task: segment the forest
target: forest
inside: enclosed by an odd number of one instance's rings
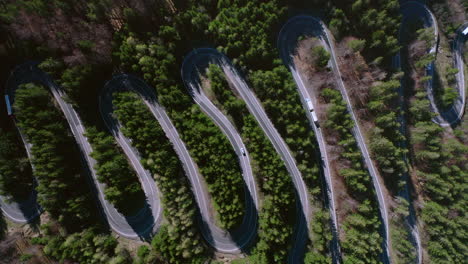
[[[202,239],[197,226],[197,209],[188,180],[184,173],[181,163],[160,125],[140,98],[136,94],[129,92],[119,92],[114,95],[113,103],[116,107],[115,113],[122,126],[122,130],[125,136],[132,139],[132,145],[139,151],[143,158],[142,163],[153,175],[161,191],[164,211],[164,215],[168,222],[166,226],[162,227],[152,241],[152,250],[144,254],[145,263],[151,263],[150,259],[157,259],[158,255],[170,263],[184,263],[188,261],[195,263],[201,263],[206,255],[206,247]],[[136,120],[134,116],[142,117]]]
[[[105,184],[104,192],[106,200],[110,202],[122,213],[126,215],[132,215],[138,211],[144,204],[145,195],[143,191],[138,178],[128,161],[111,136],[102,131],[98,131],[95,127],[89,127],[85,134],[94,150],[90,156],[96,160],[96,164],[95,168],[100,182]]]
[[[462,263],[466,258],[466,143],[463,128],[451,132],[432,123],[424,82],[430,80],[423,68],[435,58],[426,54],[412,58],[410,63],[417,73],[417,79],[392,67],[391,59],[400,48],[398,33],[400,25],[399,0],[360,0],[356,1],[296,0],[224,0],[220,1],[100,0],[81,1],[59,0],[0,0],[0,81],[4,82],[15,65],[28,60],[42,61],[40,68],[46,72],[66,91],[68,98],[83,119],[93,145],[100,181],[108,185],[106,198],[124,211],[130,194],[143,198],[138,179],[112,137],[96,128],[103,127],[97,108],[99,92],[113,73],[127,72],[137,75],[154,88],[160,103],[164,106],[208,184],[220,226],[229,230],[239,225],[244,213],[244,188],[238,160],[227,138],[193,101],[182,83],[180,67],[185,54],[196,47],[213,46],[230,58],[259,98],[269,117],[289,147],[307,184],[314,208],[305,263],[331,263],[329,244],[331,238],[329,213],[324,205],[323,186],[314,134],[307,120],[291,75],[279,59],[276,38],[281,26],[289,17],[299,13],[318,15],[330,29],[338,45],[347,42],[351,50],[362,55],[370,68],[379,68],[386,76],[368,87],[364,108],[371,124],[369,148],[390,193],[396,196],[403,186],[402,175],[409,172],[419,221],[424,225],[423,244],[432,263]],[[119,121],[124,125],[124,132],[143,157],[142,163],[154,176],[163,196],[164,223],[152,242],[138,248],[137,252],[127,252],[97,217],[97,208],[83,172],[77,146],[60,111],[46,88],[40,84],[27,84],[18,90],[14,107],[18,125],[32,144],[33,159],[29,163],[17,131],[4,126],[4,117],[0,117],[0,193],[14,199],[30,194],[34,176],[38,181],[39,202],[52,217],[52,223],[41,228],[41,235],[35,241],[53,260],[89,263],[202,263],[213,256],[213,251],[205,243],[198,226],[198,211],[191,188],[178,157],[159,124],[136,94],[120,93],[114,101]],[[259,234],[247,258],[236,260],[257,263],[284,263],[292,242],[296,211],[296,199],[291,179],[281,159],[245,105],[231,90],[222,73],[214,66],[210,66],[208,77],[219,107],[231,117],[240,132],[254,163],[256,179],[264,197],[259,215]],[[379,234],[380,222],[369,176],[363,166],[360,153],[350,132],[352,124],[341,96],[331,89],[320,95],[330,105],[326,127],[338,136],[346,169],[340,171],[350,192],[359,204],[344,223],[345,237],[341,244],[345,263],[371,263],[379,261],[382,238]],[[441,22],[443,34],[450,37],[457,25],[452,21],[446,0],[426,1]],[[448,84],[437,96],[439,105],[447,109],[454,100],[453,68],[446,68]],[[412,257],[406,231],[393,233],[392,238],[402,261]],[[313,52],[318,67],[326,68],[330,54],[317,47]],[[399,106],[398,97],[399,80],[403,76],[411,89],[406,89],[404,105]],[[402,200],[392,212],[396,214],[395,221],[402,223],[408,207]],[[400,126],[400,113],[408,119],[405,134]],[[452,0],[466,9],[468,5],[465,0]],[[408,156],[409,166],[401,158]]]
[[[12,200],[21,200],[26,198],[31,194],[33,185],[33,177],[31,165],[27,156],[24,146],[20,145],[21,140],[17,139],[18,135],[10,131],[5,131],[0,129],[0,138],[3,138],[0,142],[0,194]]]
[[[292,227],[296,219],[292,217],[295,213],[293,186],[285,166],[279,156],[253,116],[248,111],[245,104],[241,99],[237,98],[231,90],[222,70],[216,64],[211,64],[207,70],[207,77],[210,82],[210,89],[214,92],[217,106],[228,114],[234,121],[235,126],[241,133],[242,138],[246,144],[254,166],[254,173],[262,191],[266,197],[259,218],[260,225],[259,238],[253,254],[250,258],[260,263],[280,263],[286,261],[292,237]],[[278,237],[278,233],[283,235]]]
[[[341,147],[340,156],[340,164],[347,165],[338,172],[345,180],[348,193],[359,203],[353,211],[344,218],[343,227],[345,234],[345,238],[342,242],[342,246],[344,257],[344,262],[357,263],[373,263],[379,260],[382,249],[382,244],[383,240],[379,231],[381,224],[379,217],[378,205],[375,199],[375,195],[370,176],[367,170],[364,166],[362,156],[351,130],[354,125],[350,115],[347,111],[346,104],[340,92],[330,88],[322,89],[321,96],[328,105],[326,112],[327,117],[324,125],[329,132],[327,132],[337,137],[337,144]]]
[[[408,122],[407,126],[410,132],[409,140],[410,144],[410,155],[418,185],[422,193],[423,205],[419,208],[421,217],[424,223],[424,230],[428,236],[426,243],[429,256],[432,261],[439,263],[451,263],[464,262],[467,257],[466,246],[467,238],[462,231],[466,225],[465,213],[467,204],[466,190],[467,186],[466,177],[466,153],[468,153],[468,146],[461,139],[462,131],[448,132],[432,121],[433,113],[428,111],[430,103],[428,99],[425,86],[432,76],[426,76],[426,66],[433,61],[426,59],[425,49],[421,52],[409,52],[410,48],[418,42],[422,42],[425,47],[432,44],[421,35],[425,32],[418,29],[412,36],[405,51],[407,55],[405,83],[409,88],[407,105],[408,109]]]
[[[20,86],[16,91],[14,108],[18,126],[24,134],[28,142],[32,144],[31,153],[33,158],[31,162],[34,167],[34,174],[38,181],[36,189],[38,193],[38,200],[42,207],[63,225],[72,229],[90,223],[96,211],[86,179],[87,176],[82,174],[81,163],[78,149],[62,113],[54,104],[54,100],[46,88],[40,84],[27,83]]]

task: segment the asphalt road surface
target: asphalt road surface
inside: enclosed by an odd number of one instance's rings
[[[41,214],[43,210],[37,201],[37,192],[33,189],[31,193],[26,200],[22,201],[8,201],[7,197],[1,196],[0,194],[0,206],[5,216],[12,221],[18,223],[27,223],[32,221]],[[10,101],[15,99],[14,98],[15,91],[19,84],[21,84],[22,70],[23,70],[21,66],[14,68],[7,81],[6,88],[6,94],[11,98]],[[26,139],[24,135],[19,127],[17,127],[19,133],[25,147],[27,156],[30,161],[32,160],[31,151],[32,146]],[[33,179],[33,188],[37,183],[37,179]],[[31,164],[32,168],[34,166]]]
[[[454,44],[453,49],[455,53],[455,65],[460,72],[456,75],[457,81],[458,97],[450,109],[442,113],[439,112],[434,100],[432,85],[432,79],[426,87],[428,96],[430,102],[430,110],[437,114],[433,121],[442,126],[451,126],[457,124],[463,115],[465,104],[465,88],[464,75],[463,52],[463,46],[466,39],[461,32],[468,24],[466,23],[457,30],[457,37]],[[434,27],[434,45],[428,52],[433,53],[437,52],[438,30],[437,21],[431,11],[424,5],[419,2],[413,1],[409,1],[401,5],[401,12],[403,17],[401,27],[399,33],[399,38],[401,43],[403,37],[402,33],[405,26],[410,22],[416,20],[421,20],[426,28]],[[423,263],[423,254],[415,210],[411,202],[410,191],[408,185],[410,181],[408,173],[405,173],[404,177],[407,184],[401,195],[410,203],[410,213],[406,220],[412,229],[412,233],[417,249],[417,263]],[[398,69],[402,67],[401,54],[399,53],[393,58],[393,68]],[[399,92],[401,109],[404,109],[404,87],[402,83],[398,91]],[[399,121],[401,125],[401,134],[406,135],[406,120],[404,116],[400,116]],[[427,70],[427,74],[433,75],[435,67],[434,61]],[[406,153],[402,157],[408,164]],[[401,144],[406,149],[406,143],[404,140]]]
[[[214,122],[228,138],[238,157],[243,174],[243,178],[247,188],[245,193],[246,211],[243,221],[241,225],[247,227],[235,231],[251,235],[240,243],[243,246],[248,244],[255,236],[249,234],[256,234],[257,225],[258,203],[258,198],[257,189],[252,171],[248,150],[244,144],[239,133],[234,126],[228,119],[207,97],[201,86],[201,81],[199,78],[199,73],[208,67],[207,61],[190,61],[184,60],[181,71],[181,74],[185,85],[193,99],[200,107]],[[245,155],[243,154],[241,149],[244,149]]]
[[[123,216],[105,199],[103,191],[105,186],[99,182],[94,168],[96,161],[90,155],[92,148],[84,134],[84,127],[77,113],[71,105],[64,101],[64,92],[43,72],[36,67],[37,63],[30,62],[21,65],[15,70],[16,81],[16,86],[20,84],[32,82],[40,83],[49,88],[65,117],[81,151],[82,158],[85,163],[94,183],[96,194],[102,207],[101,208],[111,228],[117,233],[125,237],[132,239],[147,238],[154,233],[158,223],[161,219],[161,211],[159,199],[155,190],[150,191],[155,185],[149,185],[145,181],[142,185],[151,207],[151,211],[147,205],[134,215],[130,216]],[[14,98],[10,95],[10,100],[13,106]]]
[[[455,58],[454,65],[459,71],[456,76],[457,84],[456,88],[457,90],[458,96],[450,108],[446,110],[439,109],[436,103],[433,86],[434,77],[429,81],[426,86],[427,95],[430,102],[430,110],[436,114],[432,121],[443,127],[453,126],[459,123],[464,113],[466,100],[464,74],[463,52],[464,42],[466,41],[467,37],[462,34],[463,29],[468,26],[468,22],[466,22],[456,31],[457,35],[453,47],[454,56]],[[434,45],[429,51],[429,53],[436,53],[437,51],[438,39],[439,31],[436,18],[430,10],[422,3],[414,1],[409,1],[401,5],[401,10],[403,17],[402,25],[409,20],[419,20],[423,22],[425,28],[433,28],[434,40]],[[435,60],[426,69],[427,75],[434,76],[435,66]]]
[[[362,154],[365,163],[371,176],[373,184],[375,189],[378,202],[384,230],[383,234],[384,242],[384,255],[382,259],[384,263],[390,263],[389,240],[388,210],[377,171],[370,157],[365,141],[353,110],[351,102],[342,79],[335,52],[333,40],[330,36],[330,34],[323,23],[315,18],[310,16],[297,16],[290,20],[283,30],[281,37],[278,41],[284,43],[278,43],[283,59],[289,67],[298,86],[303,104],[307,108],[305,104],[304,96],[308,96],[313,100],[315,96],[307,93],[307,89],[305,87],[299,72],[296,69],[290,57],[291,52],[295,50],[297,39],[298,36],[306,34],[319,37],[324,45],[331,55],[331,66],[336,78],[338,87],[347,105],[347,109],[350,114],[355,125],[352,130]],[[321,131],[315,128],[317,139],[324,157],[325,165],[328,164],[326,152],[322,150],[324,142]],[[330,203],[330,207],[335,206]],[[328,178],[327,182],[332,181]],[[326,174],[328,170],[324,170]],[[333,201],[333,196],[330,200]]]
[[[302,262],[308,234],[308,224],[310,220],[310,209],[307,189],[293,157],[286,144],[272,124],[263,108],[253,92],[247,85],[235,68],[227,58],[216,50],[211,48],[200,48],[192,51],[185,57],[182,69],[183,79],[188,83],[194,83],[197,77],[191,69],[199,65],[204,65],[203,69],[210,63],[217,64],[224,72],[227,79],[233,86],[236,91],[246,103],[248,109],[258,122],[283,160],[291,176],[299,198],[298,211],[298,221],[295,227],[295,233],[294,244],[289,255],[289,263],[298,263]]]
[[[240,227],[229,232],[221,229],[216,226],[213,219],[210,215],[208,192],[202,185],[203,178],[178,133],[164,109],[158,102],[154,90],[140,79],[130,75],[123,74],[114,77],[106,86],[106,90],[103,96],[111,98],[112,92],[119,91],[129,91],[134,92],[141,97],[143,101],[160,124],[173,146],[182,163],[186,173],[192,186],[201,215],[201,225],[202,234],[209,244],[219,252],[230,253],[238,253],[253,240],[256,234],[257,219],[256,210],[256,206],[253,202],[247,203],[246,209],[246,214]],[[247,162],[248,167],[245,173],[249,173],[250,166]],[[105,99],[106,102],[112,102],[109,99]]]
[[[327,151],[325,142],[321,128],[316,126],[314,122],[305,99],[309,97],[312,102],[316,101],[317,96],[312,93],[312,89],[307,89],[301,76],[294,63],[293,58],[297,45],[298,37],[302,35],[307,35],[316,36],[322,39],[323,35],[323,30],[321,22],[310,16],[297,16],[288,20],[281,30],[278,37],[278,46],[282,60],[291,72],[298,88],[299,94],[310,125],[316,136],[320,151],[319,155],[326,184],[326,190],[328,201],[328,205],[331,217],[333,238],[331,244],[333,263],[341,263],[341,251],[339,243],[338,222],[336,213],[335,198],[333,183],[331,178],[329,156]]]

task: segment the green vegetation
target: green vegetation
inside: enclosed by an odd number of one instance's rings
[[[248,111],[243,101],[235,97],[234,93],[229,88],[228,84],[222,71],[217,65],[209,65],[208,76],[212,89],[215,94],[218,106],[232,117],[236,126],[248,148],[252,161],[255,174],[260,187],[265,196],[264,203],[259,218],[259,239],[253,253],[249,258],[256,263],[283,263],[287,260],[288,246],[292,237],[292,226],[294,222],[295,208],[295,200],[292,183],[285,166],[253,116]]]
[[[89,86],[89,80],[93,73],[93,69],[91,65],[81,65],[70,67],[65,67],[65,65],[62,61],[49,57],[41,63],[38,67],[42,70],[50,75],[56,79],[59,86],[64,89],[69,103],[73,103],[76,107],[77,102],[80,102],[80,98],[84,96],[83,91],[88,84]]]
[[[296,87],[291,75],[281,61],[277,59],[276,40],[275,34],[286,17],[287,8],[284,2],[278,1],[259,2],[253,1],[234,1],[234,3],[218,5],[219,12],[209,24],[210,32],[218,45],[218,49],[224,52],[247,73],[247,77],[251,87],[260,99],[268,115],[294,155],[299,169],[308,187],[313,199],[313,207],[321,210],[323,201],[321,188],[322,182],[317,164],[315,138],[304,112]],[[329,260],[328,245],[316,245],[310,244],[310,254],[318,254],[322,260]],[[324,228],[320,234],[311,234],[311,239],[315,241],[325,241],[331,231]],[[330,55],[324,50],[317,50],[317,56],[320,65],[325,65]],[[320,221],[314,214],[312,222]],[[247,48],[241,48],[244,44]]]
[[[102,233],[96,229],[90,228],[74,233],[66,235],[56,230],[53,225],[45,224],[41,226],[42,235],[34,238],[30,241],[34,244],[44,245],[43,252],[49,257],[62,263],[70,261],[78,263],[89,263],[96,264],[100,263],[119,264],[128,264],[132,263],[132,259],[128,251],[123,247],[119,246],[117,241],[113,236]]]
[[[0,194],[7,197],[9,199],[22,199],[26,198],[31,194],[33,182],[31,166],[25,151],[24,146],[22,146],[21,141],[14,132],[7,132],[0,129],[0,138],[2,139],[0,142]]]
[[[98,176],[98,180],[106,185],[104,192],[106,200],[113,204],[120,212],[126,215],[130,215],[134,213],[142,207],[145,196],[137,176],[121,151],[116,144],[112,136],[107,135],[105,132],[100,132],[95,128],[88,128],[85,135],[88,139],[93,149],[91,155],[96,161],[95,168]]]
[[[379,260],[379,256],[382,252],[382,238],[379,232],[381,224],[379,219],[378,206],[375,201],[375,196],[370,176],[364,167],[361,154],[351,130],[354,125],[350,115],[347,111],[346,104],[343,99],[340,92],[333,89],[327,88],[321,91],[321,96],[329,105],[327,109],[327,118],[324,125],[338,140],[338,144],[342,149],[340,153],[340,163],[348,165],[344,168],[339,170],[339,174],[344,177],[348,193],[359,203],[354,211],[345,217],[343,224],[343,228],[345,232],[345,237],[342,243],[343,257],[345,263],[374,263]]]
[[[379,83],[371,87],[369,97],[368,108],[372,114],[373,122],[375,126],[372,130],[369,137],[371,150],[373,159],[377,162],[379,171],[383,177],[386,185],[397,199],[395,199],[397,206],[392,210],[392,214],[390,218],[391,227],[390,232],[392,244],[392,248],[395,254],[394,260],[398,263],[409,263],[416,261],[416,250],[414,246],[411,242],[413,238],[406,224],[406,218],[409,214],[408,210],[409,206],[407,200],[400,196],[406,183],[404,177],[408,173],[408,169],[404,159],[408,151],[403,144],[406,140],[400,129],[400,124],[397,118],[402,110],[399,103],[397,90],[400,86],[400,81],[401,73],[396,73],[390,80]]]
[[[353,52],[361,52],[365,47],[366,41],[362,39],[353,39],[348,42],[349,49],[350,47],[352,51],[353,49]]]
[[[466,246],[468,240],[465,232],[466,226],[467,191],[466,154],[468,150],[467,145],[445,132],[443,128],[432,122],[433,113],[429,111],[429,102],[425,88],[420,82],[416,84],[411,91],[409,105],[409,120],[408,125],[410,130],[411,156],[414,169],[422,188],[424,202],[421,211],[421,218],[425,224],[424,228],[427,235],[427,248],[431,262],[438,263],[464,263],[468,257]],[[425,75],[425,68],[416,66],[416,75],[420,77]],[[409,61],[414,65],[421,59],[417,56],[411,56]]]
[[[21,255],[19,259],[22,262],[26,262],[33,258],[34,255],[26,253],[25,253]]]
[[[458,92],[454,87],[456,84],[456,74],[458,73],[458,69],[449,66],[444,70],[445,76],[445,80],[449,86],[445,86],[444,87],[445,83],[441,83],[441,80],[439,80],[439,72],[437,72],[435,76],[434,87],[434,95],[437,103],[440,108],[444,110],[450,108],[458,97]]]
[[[161,103],[168,109],[168,114],[173,121],[182,138],[208,184],[210,193],[214,201],[216,210],[224,228],[229,229],[233,228],[240,224],[244,211],[244,189],[242,177],[238,160],[227,138],[208,116],[204,114],[198,106],[192,103],[190,98],[181,84],[175,81],[181,77],[167,78],[173,74],[180,72],[172,68],[177,66],[174,56],[170,52],[173,45],[162,46],[155,41],[146,44],[138,40],[131,34],[123,40],[118,53],[122,62],[135,70],[140,69],[143,73],[145,80],[149,80],[150,84],[155,84],[157,94]],[[161,27],[158,41],[171,41],[179,36],[172,27]],[[154,54],[151,57],[145,54]]]
[[[398,100],[398,90],[400,83],[398,79],[393,79],[379,83],[371,87],[369,94],[368,108],[373,115],[375,127],[371,132],[370,141],[370,147],[373,157],[376,161],[380,171],[385,180],[386,184],[392,192],[397,193],[401,187],[406,182],[401,182],[403,176],[407,171],[406,165],[402,157],[408,152],[399,145],[406,138],[401,134],[400,125],[397,118],[401,111]]]
[[[306,253],[304,261],[305,264],[327,264],[332,263],[331,255],[329,257],[329,244],[332,239],[332,233],[330,223],[330,212],[322,208],[320,209],[316,209],[313,220],[310,226],[310,235],[311,242],[309,246],[309,251]]]
[[[364,49],[364,54],[369,55],[369,58],[374,59],[379,57],[383,57],[388,59],[400,49],[397,37],[400,24],[399,2],[396,0],[366,0],[348,1],[334,0],[330,2],[324,1],[317,1],[329,7],[330,13],[330,20],[328,24],[331,30],[336,37],[340,38],[351,34],[364,40],[367,45]]]
[[[312,54],[312,61],[315,67],[320,68],[318,69],[324,68],[326,67],[331,56],[330,54],[323,46],[319,45],[312,48],[311,52]]]
[[[15,101],[13,107],[18,121],[17,125],[21,128],[28,140],[32,145],[31,151],[33,156],[32,163],[35,168],[34,173],[40,183],[36,188],[38,195],[38,201],[44,209],[62,224],[75,228],[89,220],[94,212],[94,204],[92,200],[84,178],[81,174],[80,160],[76,144],[68,129],[68,126],[61,112],[54,106],[52,97],[43,86],[31,83],[21,85],[16,92]]]
[[[132,93],[119,92],[114,95],[113,103],[116,108],[115,113],[119,121],[123,126],[122,130],[125,136],[132,139],[132,144],[142,156],[142,163],[153,175],[161,191],[165,218],[169,223],[165,226],[161,227],[152,244],[155,251],[163,257],[168,263],[194,263],[198,260],[202,260],[206,250],[196,227],[196,207],[189,183],[184,174],[182,166],[172,146],[161,127],[138,96]],[[151,253],[151,257],[155,254]]]
[[[318,166],[316,160],[316,143],[314,134],[310,127],[304,113],[295,84],[290,74],[284,66],[279,66],[270,71],[257,71],[251,74],[250,79],[252,86],[258,97],[262,100],[264,108],[293,153],[302,175],[309,188],[310,193],[314,195],[321,195],[321,182]]]
[[[234,63],[239,64],[244,69],[254,70],[264,68],[270,68],[274,60],[277,56],[275,42],[276,33],[279,29],[280,23],[282,18],[286,18],[286,5],[277,0],[260,2],[249,0],[235,0],[233,1],[222,1],[217,4],[218,11],[213,20],[209,22],[208,29],[209,32],[215,40],[219,50],[228,55],[228,57],[233,58]]]

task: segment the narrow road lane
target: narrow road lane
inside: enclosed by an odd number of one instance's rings
[[[123,74],[115,76],[112,80],[107,83],[106,88],[103,94],[103,103],[111,104],[112,93],[119,91],[127,91],[134,92],[139,95],[163,129],[166,135],[173,145],[175,150],[181,161],[194,191],[196,201],[200,210],[202,227],[201,225],[202,234],[209,244],[219,252],[230,253],[240,253],[255,237],[257,224],[256,203],[248,202],[246,208],[246,214],[240,227],[230,232],[221,229],[215,225],[214,220],[210,215],[208,192],[202,185],[203,179],[194,161],[191,157],[188,150],[179,135],[175,127],[172,123],[165,110],[158,102],[154,90],[139,78],[129,75]],[[251,169],[249,164],[246,173]]]
[[[101,205],[103,213],[112,229],[117,233],[123,236],[131,239],[148,238],[154,233],[157,227],[157,223],[161,220],[161,210],[159,207],[160,202],[156,190],[150,190],[155,188],[155,184],[149,185],[145,182],[142,182],[144,191],[151,206],[146,206],[133,216],[125,216],[119,213],[105,198],[103,191],[105,186],[97,180],[97,175],[94,168],[96,161],[90,155],[92,149],[87,139],[83,134],[85,133],[84,127],[77,113],[71,105],[64,101],[64,91],[54,83],[47,74],[37,68],[37,63],[29,62],[19,66],[16,73],[17,75],[15,86],[12,88],[16,89],[18,85],[31,82],[40,83],[49,88],[51,92],[63,113],[76,140],[81,150],[81,154],[84,164],[89,171],[92,180],[96,188],[94,189]],[[14,101],[14,97],[11,93],[10,99],[13,106]]]
[[[336,212],[335,197],[333,183],[331,178],[329,156],[324,138],[322,133],[322,129],[315,124],[306,102],[307,97],[314,102],[317,96],[311,92],[313,89],[307,89],[301,76],[294,63],[293,58],[297,45],[297,41],[299,36],[307,34],[322,37],[322,26],[320,22],[311,17],[300,16],[292,18],[285,23],[280,32],[278,38],[278,46],[282,60],[291,72],[296,83],[302,104],[304,108],[311,127],[314,131],[319,147],[320,152],[317,154],[320,158],[326,184],[326,190],[328,201],[328,205],[331,217],[333,238],[331,243],[333,263],[341,263],[341,249],[339,244],[338,221]]]
[[[383,195],[382,186],[376,169],[371,159],[363,136],[349,97],[347,91],[343,82],[335,53],[334,43],[325,25],[319,20],[310,16],[297,16],[289,20],[287,27],[282,33],[283,38],[277,41],[284,43],[278,43],[279,46],[284,47],[280,50],[284,61],[288,65],[299,88],[303,104],[306,104],[303,97],[307,95],[307,91],[303,85],[302,78],[295,68],[289,54],[295,50],[295,46],[297,41],[297,37],[306,33],[313,36],[318,36],[324,44],[324,47],[331,53],[331,64],[337,83],[339,89],[347,105],[347,109],[355,125],[351,131],[356,139],[358,146],[361,151],[365,163],[371,176],[378,202],[381,216],[383,222],[384,254],[383,261],[390,264],[390,254],[389,250],[390,240],[389,235],[388,212],[386,201]],[[324,142],[323,139],[318,138],[318,142]],[[315,134],[321,137],[321,132]],[[311,99],[315,97],[309,95]],[[333,201],[333,197],[329,200]],[[323,152],[326,156],[326,151]]]
[[[308,235],[308,226],[310,219],[310,208],[307,189],[293,157],[286,144],[272,123],[269,119],[260,102],[231,63],[225,56],[214,49],[208,48],[200,48],[192,51],[185,57],[182,69],[183,79],[189,82],[195,77],[190,69],[196,65],[207,65],[210,63],[216,64],[222,68],[228,81],[233,84],[236,91],[246,103],[247,107],[250,112],[256,119],[276,150],[280,155],[290,173],[300,201],[297,223],[295,227],[295,238],[293,247],[290,252],[289,263],[302,263]]]
[[[466,100],[466,96],[464,76],[463,49],[467,37],[462,34],[462,31],[468,26],[468,22],[465,22],[456,32],[457,35],[453,47],[454,57],[455,55],[454,65],[459,71],[456,76],[457,86],[456,86],[458,95],[451,107],[446,110],[439,109],[436,103],[434,92],[434,78],[427,82],[426,86],[426,90],[430,104],[430,110],[436,114],[432,121],[443,127],[453,126],[459,123],[464,113]],[[436,18],[426,5],[416,1],[409,1],[401,5],[401,11],[403,18],[402,25],[406,24],[410,21],[418,20],[422,21],[425,28],[433,28],[434,44],[429,51],[430,54],[436,54],[438,48],[439,30]],[[426,74],[433,77],[436,69],[435,65],[435,61],[432,61],[426,69]],[[399,61],[396,62],[400,65]]]

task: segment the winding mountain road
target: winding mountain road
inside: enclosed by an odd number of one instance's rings
[[[331,217],[333,238],[331,243],[333,263],[341,263],[341,249],[339,244],[338,223],[336,211],[335,198],[333,183],[331,178],[329,157],[321,128],[316,126],[314,122],[305,98],[310,98],[311,102],[315,102],[317,96],[313,94],[311,89],[307,89],[301,76],[294,63],[293,57],[297,46],[298,37],[305,34],[317,36],[323,41],[322,35],[323,32],[322,23],[314,18],[307,16],[298,16],[292,18],[285,23],[280,32],[278,38],[278,46],[281,57],[284,63],[290,70],[298,88],[301,101],[305,110],[310,125],[316,136],[320,151],[319,155],[322,161],[322,168],[326,185],[326,189],[329,209]]]
[[[347,109],[355,125],[352,130],[362,154],[365,163],[371,176],[378,202],[381,216],[383,223],[384,233],[382,234],[384,238],[384,254],[383,261],[390,264],[389,239],[389,234],[388,211],[386,202],[382,190],[383,188],[376,169],[372,161],[358,122],[356,117],[349,97],[341,76],[340,70],[338,66],[333,40],[325,25],[319,20],[310,16],[296,16],[288,21],[282,30],[278,43],[283,60],[288,66],[292,73],[300,92],[302,102],[306,108],[304,97],[314,98],[316,97],[308,93],[304,85],[303,79],[295,67],[290,54],[296,49],[297,37],[304,35],[304,33],[319,37],[324,45],[331,55],[331,65],[336,78],[339,89],[347,105]],[[321,131],[314,126],[321,151],[324,155],[324,160],[328,165],[328,161],[323,138]],[[327,170],[324,169],[327,182],[332,180],[327,175]],[[334,206],[332,201],[330,207]],[[333,201],[333,195],[330,200]],[[337,221],[335,216],[334,221]]]
[[[242,230],[235,230],[239,232],[249,233],[256,233],[257,226],[258,204],[259,203],[258,199],[257,188],[252,171],[250,158],[247,149],[242,140],[240,134],[234,126],[228,119],[211,101],[206,95],[201,86],[201,81],[199,78],[199,71],[205,69],[208,65],[206,61],[197,61],[198,64],[194,64],[186,63],[185,59],[181,69],[181,74],[185,85],[193,99],[200,107],[214,122],[222,131],[226,135],[235,151],[239,159],[243,174],[244,182],[246,183],[247,189],[245,194],[246,210],[242,224],[247,226]],[[252,241],[246,241],[241,244],[246,244]]]
[[[185,57],[182,68],[182,72],[183,78],[188,84],[197,82],[198,77],[193,68],[201,67],[202,70],[210,63],[220,66],[224,72],[227,79],[233,86],[236,91],[246,103],[247,107],[250,112],[256,119],[276,150],[282,158],[291,176],[300,201],[298,222],[295,227],[295,237],[294,244],[289,255],[289,263],[300,263],[304,254],[306,243],[308,236],[308,225],[310,221],[310,208],[307,189],[293,157],[286,144],[277,131],[269,119],[260,102],[256,97],[254,93],[248,86],[232,64],[223,54],[212,48],[200,48],[192,51]]]
[[[465,110],[466,96],[464,76],[463,49],[467,37],[461,33],[468,26],[468,22],[465,22],[456,32],[457,35],[453,47],[454,57],[455,55],[454,66],[460,71],[456,74],[457,86],[456,86],[458,95],[454,102],[449,109],[443,110],[438,107],[434,94],[434,77],[428,83],[427,81],[426,90],[430,104],[430,110],[436,114],[432,121],[443,127],[453,126],[460,122]],[[431,54],[436,54],[437,51],[439,30],[436,18],[426,5],[416,1],[409,1],[401,5],[401,12],[403,16],[402,25],[411,20],[417,20],[422,21],[425,28],[433,28],[434,43],[429,52]],[[429,76],[433,76],[436,69],[435,60],[426,68],[426,74]],[[398,65],[400,65],[400,61],[397,61]]]
[[[457,82],[458,96],[455,102],[450,109],[442,113],[439,112],[435,103],[432,86],[434,82],[431,80],[426,87],[427,94],[430,101],[430,110],[437,114],[433,119],[434,122],[444,127],[451,126],[457,124],[463,115],[465,106],[465,87],[464,74],[463,51],[463,45],[467,38],[462,34],[462,30],[468,26],[467,22],[457,30],[457,37],[454,43],[453,49],[455,53],[455,59],[454,63],[459,71],[456,76]],[[430,48],[429,53],[437,53],[438,29],[437,22],[435,17],[432,13],[424,4],[414,1],[409,1],[401,5],[401,11],[403,18],[399,32],[399,41],[402,42],[403,34],[403,30],[407,23],[413,20],[421,20],[426,28],[434,27],[434,45]],[[412,206],[410,192],[408,185],[411,181],[407,172],[404,176],[406,182],[408,183],[401,194],[410,204],[409,216],[407,218],[408,223],[412,228],[412,234],[417,247],[417,264],[423,263],[423,253],[419,231],[414,207]],[[400,70],[402,66],[400,51],[393,59],[393,67]],[[398,91],[400,98],[400,104],[402,109],[404,109],[404,84],[402,81]],[[402,134],[406,136],[406,120],[404,116],[400,116],[399,119]],[[427,69],[426,73],[433,76],[435,68],[435,62],[432,62]],[[408,144],[404,141],[400,144],[406,149]],[[407,155],[403,153],[403,159],[408,163]]]
[[[34,189],[34,186],[37,185],[37,179],[34,178],[33,189],[31,193],[26,200],[22,201],[9,201],[7,197],[0,195],[0,207],[5,216],[9,219],[14,222],[23,224],[31,222],[42,213],[43,209],[37,202],[37,193]],[[21,82],[20,78],[22,67],[20,65],[13,70],[8,79],[6,85],[6,93],[9,97],[14,99],[14,92]],[[16,126],[19,134],[24,144],[27,156],[30,162],[32,160],[31,149],[32,146],[26,139],[20,128]],[[31,165],[34,169],[32,162]]]
[[[255,238],[257,226],[257,214],[256,207],[257,203],[246,197],[246,213],[241,225],[236,229],[229,232],[221,229],[214,224],[214,220],[210,215],[209,198],[207,190],[202,185],[203,178],[184,143],[181,139],[175,127],[166,113],[164,108],[159,104],[153,89],[140,79],[130,75],[123,74],[116,76],[106,84],[102,103],[111,106],[112,100],[112,93],[118,91],[129,91],[134,92],[139,95],[163,129],[166,135],[173,145],[175,150],[181,161],[194,191],[196,201],[200,209],[202,221],[202,234],[209,244],[219,252],[230,253],[239,253]],[[252,176],[251,169],[247,159],[242,167],[246,169],[243,173]],[[253,177],[248,182],[253,193],[254,201],[256,201],[256,192]],[[236,147],[244,146],[241,141]],[[238,153],[242,159],[240,149],[238,149]]]
[[[83,134],[85,133],[84,127],[77,113],[72,106],[64,100],[64,92],[50,78],[47,74],[37,68],[37,63],[29,62],[19,66],[14,72],[16,79],[14,90],[21,84],[33,82],[40,83],[49,88],[51,92],[63,113],[75,138],[81,150],[80,154],[88,168],[95,186],[95,190],[104,214],[111,228],[117,233],[123,236],[131,239],[146,238],[156,231],[157,224],[161,219],[161,212],[159,198],[156,190],[152,190],[156,185],[143,182],[143,189],[151,206],[145,206],[139,212],[132,216],[124,216],[117,211],[105,198],[103,191],[105,186],[97,180],[97,175],[94,168],[96,161],[90,155],[92,149],[87,139]],[[14,105],[13,93],[10,97],[11,104]]]

